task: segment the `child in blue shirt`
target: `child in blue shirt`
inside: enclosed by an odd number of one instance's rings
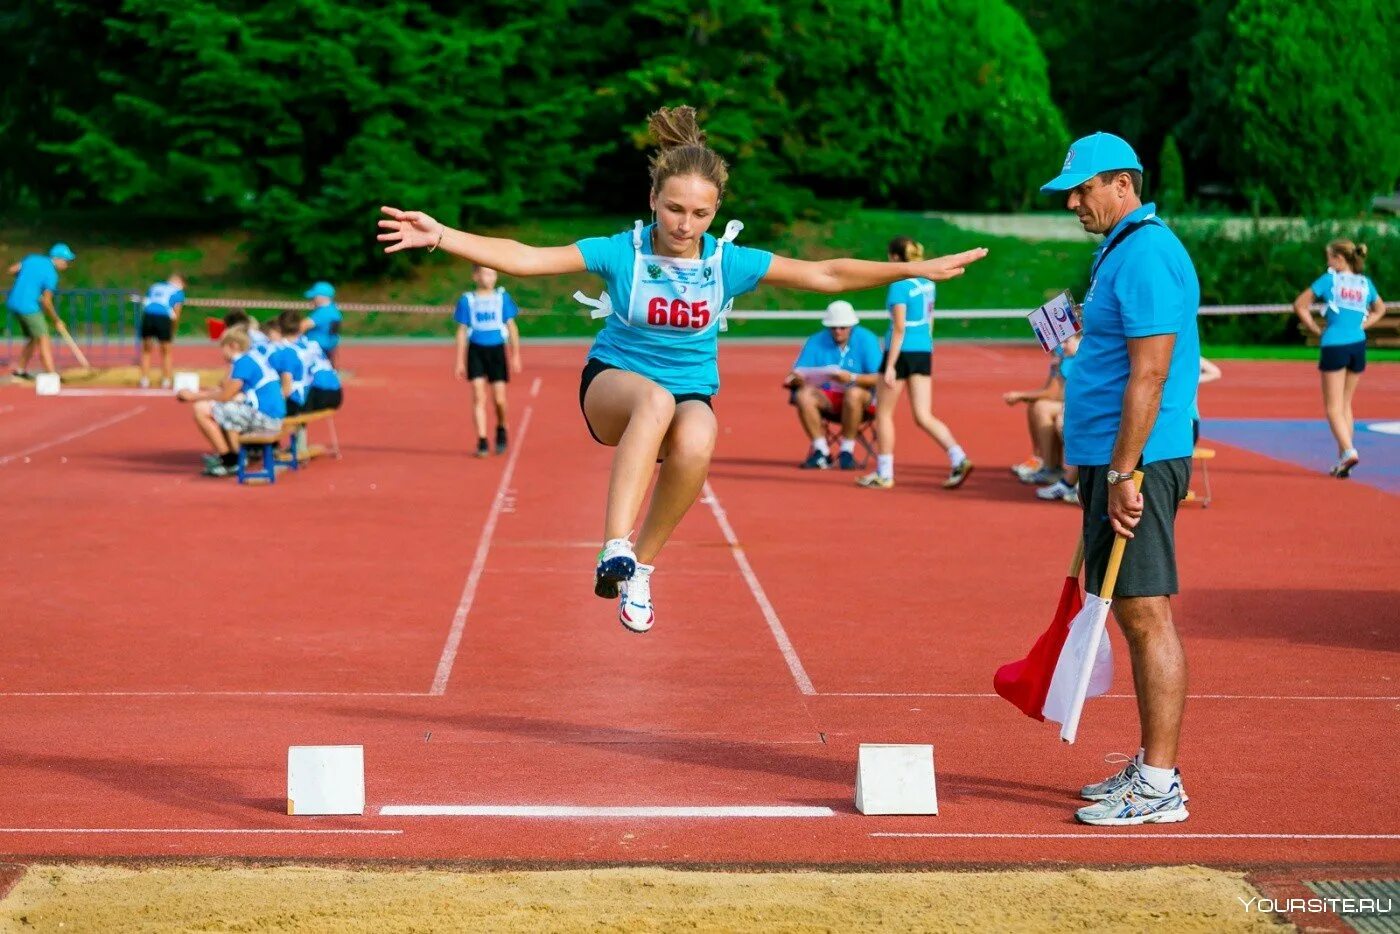
[[[278,320],[283,335],[299,334],[289,345],[297,355],[303,367],[303,383],[305,387],[305,396],[301,412],[313,412],[328,409],[339,409],[343,402],[343,388],[339,375],[319,346],[305,334],[300,334],[302,318],[299,312],[291,310],[282,313]]]
[[[152,352],[159,343],[162,372],[161,388],[170,389],[173,378],[173,363],[172,344],[185,296],[185,279],[177,274],[150,286],[142,302],[143,312],[139,333],[141,343],[139,387],[144,388],[150,386],[149,373]]]
[[[213,448],[214,454],[206,457],[204,474],[223,478],[236,473],[240,434],[279,433],[286,409],[280,380],[261,354],[250,352],[251,343],[247,330],[235,328],[225,332],[220,339],[220,350],[230,365],[229,374],[217,389],[202,391],[181,390],[176,397],[178,401],[193,403],[195,423]]]
[[[309,380],[305,365],[293,346],[282,326],[282,315],[269,320],[265,329],[267,344],[252,347],[251,352],[260,353],[277,376],[286,405],[286,414],[290,416],[300,414],[305,411],[306,396]]]
[[[335,363],[338,347],[340,341],[343,316],[334,300],[336,290],[330,282],[318,281],[306,292],[304,297],[312,301],[312,310],[303,322],[302,327],[308,338],[319,345],[330,362]]]
[[[1384,317],[1386,310],[1374,284],[1364,273],[1367,246],[1345,239],[1335,239],[1326,248],[1327,271],[1295,298],[1293,306],[1304,327],[1320,340],[1319,370],[1322,374],[1322,394],[1328,422],[1338,446],[1339,458],[1330,471],[1332,477],[1347,478],[1359,462],[1359,455],[1354,445],[1354,420],[1352,403],[1361,375],[1366,366],[1366,331]],[[1314,320],[1310,307],[1316,302],[1324,303],[1325,331]]]
[[[519,332],[516,322],[518,307],[507,291],[496,286],[497,272],[489,267],[477,265],[472,274],[475,290],[463,293],[457,303],[453,318],[457,322],[455,376],[471,381],[473,392],[473,418],[478,440],[476,457],[489,456],[486,432],[486,398],[489,384],[496,415],[495,451],[503,455],[507,448],[507,389],[511,371],[521,373]],[[509,348],[509,366],[507,359],[507,344]]]
[[[597,300],[578,295],[605,320],[581,375],[580,403],[586,425],[596,441],[615,447],[603,532],[604,545],[595,568],[595,595],[620,599],[618,619],[631,632],[647,632],[656,620],[650,586],[654,560],[705,484],[718,429],[711,399],[718,390],[717,331],[733,300],[762,284],[830,293],[865,289],[916,276],[939,280],[954,277],[986,253],[981,249],[925,262],[885,263],[846,259],[806,262],[732,244],[743,225],[731,220],[720,239],[709,234],[729,177],[726,162],[705,144],[693,107],[664,108],[649,116],[649,129],[659,151],[651,158],[649,206],[656,220],[610,237],[588,238],[570,246],[541,248],[449,228],[424,213],[385,207],[380,236],[388,253],[416,247],[439,249],[515,276],[592,272],[605,280],[607,293]],[[655,473],[657,479],[634,548],[629,538]]]

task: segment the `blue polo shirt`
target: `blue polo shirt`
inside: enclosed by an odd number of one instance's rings
[[[339,345],[342,315],[336,304],[332,303],[317,307],[307,316],[314,326],[306,332],[308,337],[328,353],[334,350]]]
[[[7,298],[6,304],[11,311],[20,314],[38,314],[41,310],[40,299],[43,293],[56,291],[58,286],[58,271],[50,257],[34,254],[23,259]]]
[[[1080,466],[1109,465],[1121,422],[1124,395],[1130,370],[1127,340],[1169,334],[1176,336],[1160,409],[1142,454],[1144,463],[1192,455],[1191,413],[1197,393],[1200,351],[1197,321],[1199,306],[1199,283],[1193,263],[1177,236],[1160,223],[1150,223],[1124,238],[1099,266],[1083,305],[1083,335],[1073,368],[1073,378],[1067,380],[1064,428],[1066,462]],[[1115,226],[1096,253],[1095,261],[1118,232],[1131,223],[1155,216],[1155,205],[1147,203]]]
[[[855,375],[879,373],[882,354],[879,339],[868,328],[858,325],[851,330],[844,348],[837,344],[828,327],[810,337],[804,344],[794,364],[794,368],[837,366]],[[845,385],[827,381],[822,384],[821,389],[843,390]]]

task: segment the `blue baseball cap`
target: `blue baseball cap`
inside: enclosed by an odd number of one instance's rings
[[[303,294],[305,298],[310,299],[321,297],[331,298],[335,296],[335,289],[331,283],[324,281],[319,281],[310,286],[312,287]]]
[[[63,260],[71,262],[76,259],[76,255],[66,243],[59,242],[53,245],[48,254],[50,258]]]
[[[1142,171],[1142,166],[1131,145],[1121,138],[1112,134],[1099,132],[1075,141],[1070,147],[1060,174],[1040,189],[1043,194],[1067,191],[1076,187],[1099,173],[1112,170],[1131,170]]]

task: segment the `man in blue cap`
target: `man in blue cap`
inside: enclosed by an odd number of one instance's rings
[[[7,295],[6,306],[17,321],[26,338],[14,375],[22,379],[32,379],[28,366],[36,349],[45,372],[55,372],[53,354],[48,325],[51,320],[57,330],[61,323],[54,308],[53,296],[58,286],[59,274],[77,257],[66,243],[53,244],[47,256],[32,254],[9,267],[9,272],[16,277]]]
[[[302,332],[311,340],[319,345],[332,365],[335,365],[336,352],[340,339],[342,315],[334,301],[335,289],[331,283],[324,281],[318,281],[305,293],[304,297],[311,300],[313,305],[312,311],[302,324]]]
[[[1113,611],[1129,644],[1141,729],[1141,747],[1118,774],[1081,790],[1082,797],[1094,803],[1077,811],[1079,821],[1100,826],[1183,821],[1189,816],[1176,754],[1187,688],[1186,659],[1172,620],[1170,596],[1178,592],[1173,528],[1178,504],[1187,494],[1193,445],[1191,417],[1199,377],[1198,280],[1192,261],[1178,238],[1157,218],[1154,205],[1141,202],[1142,166],[1129,143],[1114,135],[1097,133],[1074,142],[1059,175],[1041,189],[1046,193],[1062,193],[1087,232],[1106,235],[1096,253],[1083,306],[1083,331],[1073,380],[1066,387],[1064,434],[1066,463],[1079,466],[1085,552],[1085,589],[1099,595],[1115,534],[1130,538],[1113,595]],[[1135,469],[1144,472],[1141,490],[1132,479]]]

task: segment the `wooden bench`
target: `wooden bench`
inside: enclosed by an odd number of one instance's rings
[[[305,443],[306,428],[314,422],[325,421],[329,430],[331,443],[329,452],[338,460],[341,456],[334,420],[336,409],[324,409],[284,418],[277,433],[247,434],[240,436],[237,477],[240,485],[256,479],[275,484],[277,467],[284,467],[297,471],[308,461],[327,452],[325,448],[313,447]],[[249,449],[261,449],[261,469],[249,470]],[[277,447],[284,439],[291,439],[288,458],[278,459],[275,453]]]
[[[1203,495],[1198,497],[1194,490],[1189,490],[1183,502],[1198,502],[1204,508],[1208,508],[1212,500],[1212,495],[1209,474],[1209,462],[1215,458],[1217,452],[1213,449],[1197,446],[1193,452],[1193,459],[1198,465],[1203,484]]]

